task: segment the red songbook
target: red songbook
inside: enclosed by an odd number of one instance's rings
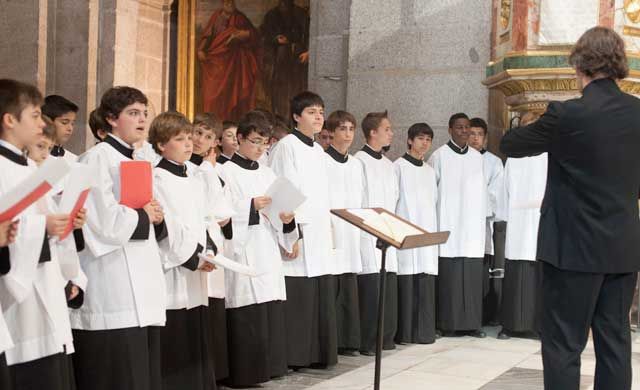
[[[72,168],[65,186],[59,206],[60,212],[70,215],[69,221],[65,229],[64,233],[60,236],[60,240],[64,240],[70,234],[73,229],[73,222],[84,205],[95,180],[96,174],[89,166],[82,164],[75,164]]]
[[[150,163],[146,161],[123,161],[120,166],[120,204],[135,209],[141,208],[153,199],[152,174],[152,167]]]
[[[61,179],[69,172],[70,168],[68,164],[62,159],[47,159],[40,168],[31,175],[25,179],[17,186],[0,197],[0,222],[11,220],[43,196]]]

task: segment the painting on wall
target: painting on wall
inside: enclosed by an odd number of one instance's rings
[[[211,112],[223,120],[237,120],[246,112],[256,108],[265,109],[288,119],[289,101],[295,94],[306,89],[308,73],[309,53],[309,0],[181,0],[178,5],[177,51],[176,88],[176,109],[192,117],[197,112]]]

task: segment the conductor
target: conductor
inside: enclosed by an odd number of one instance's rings
[[[621,91],[616,81],[629,75],[623,39],[610,28],[596,27],[584,33],[571,52],[569,62],[575,68],[577,83],[583,96],[564,102],[551,102],[543,116],[533,124],[509,131],[502,140],[500,148],[508,157],[523,157],[548,152],[548,176],[539,225],[537,259],[542,262],[543,278],[541,292],[541,335],[545,390],[578,390],[580,378],[580,357],[592,330],[596,356],[595,390],[631,390],[631,342],[629,313],[640,263],[640,223],[638,211],[638,199],[640,184],[640,100]]]

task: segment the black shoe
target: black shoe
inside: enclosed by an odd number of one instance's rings
[[[435,338],[436,340],[441,338],[442,336],[442,332],[440,330],[436,329],[435,334]]]
[[[511,338],[507,331],[505,330],[503,330],[498,334],[497,339],[502,340],[507,340]]]
[[[364,350],[360,350],[360,355],[367,356],[375,356],[375,352],[373,351]]]
[[[342,348],[340,350],[339,348],[338,354],[343,356],[347,356],[351,357],[358,356],[358,354],[357,350],[354,349]]]
[[[382,349],[386,351],[391,350],[395,350],[396,348],[396,344],[395,343],[393,344],[384,346],[383,344],[383,348]]]
[[[486,333],[484,331],[480,330],[476,330],[469,333],[469,336],[477,338],[484,338],[486,337]]]

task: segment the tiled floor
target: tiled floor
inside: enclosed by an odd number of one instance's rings
[[[486,328],[488,337],[484,339],[476,339],[468,337],[439,339],[434,345],[422,345],[400,346],[394,351],[384,352],[381,388],[388,390],[409,390],[413,389],[428,390],[537,390],[543,388],[542,365],[539,341],[521,339],[501,340],[495,339],[497,328]],[[261,388],[284,390],[369,390],[373,388],[374,361],[369,357],[341,357],[338,366],[328,370],[302,370],[262,385]],[[582,356],[582,372],[581,389],[592,389],[595,357],[590,343]],[[633,360],[634,371],[640,376],[640,336],[635,336]],[[640,378],[634,377],[633,390],[640,390]]]

